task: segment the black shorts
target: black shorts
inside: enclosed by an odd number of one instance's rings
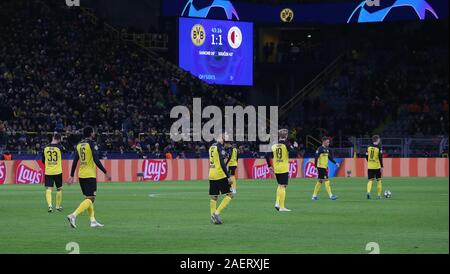
[[[381,169],[368,169],[368,178],[369,180],[374,179],[381,179],[382,177],[381,173]]]
[[[210,180],[210,184],[209,195],[217,196],[218,195],[223,194],[227,194],[232,192],[231,190],[231,186],[229,183],[227,178],[222,178],[224,179],[216,180]]]
[[[97,186],[97,182],[96,178],[81,178],[80,177],[79,182],[83,195],[86,196],[96,196]]]
[[[328,172],[326,168],[317,168],[318,172],[318,179],[325,180],[329,178],[328,176]]]
[[[230,166],[229,168],[229,172],[231,176],[235,176],[236,171],[237,167],[238,166]]]
[[[288,173],[275,174],[277,181],[278,184],[281,185],[286,185],[287,187],[289,178],[289,173],[287,172]]]
[[[61,188],[63,184],[63,179],[62,174],[57,174],[59,175],[45,175],[45,187],[51,187],[56,186],[56,188]]]

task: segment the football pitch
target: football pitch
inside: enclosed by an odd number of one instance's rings
[[[91,229],[85,212],[77,218],[78,229],[70,228],[65,216],[74,210],[83,199],[78,185],[64,186],[63,199],[64,212],[47,213],[44,187],[35,185],[0,185],[0,253],[68,253],[65,246],[72,241],[78,244],[80,253],[232,253],[369,253],[365,246],[372,241],[379,245],[380,253],[449,253],[449,178],[384,178],[384,188],[393,191],[392,199],[367,200],[365,196],[367,179],[363,178],[337,178],[332,180],[333,192],[340,198],[336,201],[327,200],[325,188],[321,189],[319,201],[311,201],[315,180],[296,179],[291,181],[287,192],[286,205],[293,212],[277,212],[274,208],[276,185],[275,180],[238,180],[238,195],[222,213],[223,225],[210,225],[208,186],[208,181],[145,182],[133,183],[99,183],[95,208],[96,217],[106,227]]]

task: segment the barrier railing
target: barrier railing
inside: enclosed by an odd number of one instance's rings
[[[391,157],[448,157],[448,137],[437,137],[433,138],[382,138],[382,146],[386,155],[388,155]],[[355,140],[358,154],[364,153],[368,146],[371,145],[372,141],[370,138],[357,138]]]

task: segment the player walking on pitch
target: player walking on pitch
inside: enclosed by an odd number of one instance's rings
[[[382,177],[383,163],[383,159],[382,155],[383,153],[382,149],[380,145],[381,141],[380,136],[374,135],[372,138],[372,145],[367,148],[366,157],[368,164],[368,174],[367,195],[367,199],[371,199],[371,192],[374,179],[377,180],[377,198],[381,200],[382,188]]]
[[[62,211],[62,187],[63,183],[62,166],[62,154],[63,148],[60,143],[61,141],[61,136],[59,133],[55,133],[52,138],[52,142],[44,147],[42,158],[45,168],[45,177],[46,199],[47,204],[49,213],[53,212],[52,199],[52,190],[55,185],[56,187],[56,210]]]
[[[232,181],[228,172],[224,159],[227,155],[227,154],[223,147],[225,137],[223,133],[220,133],[215,142],[209,149],[209,178],[210,186],[209,190],[210,200],[210,204],[211,224],[221,224],[223,223],[220,216],[221,212],[226,208],[233,198],[233,194],[231,189],[231,185]],[[221,203],[217,209],[217,202],[219,194],[225,195]]]
[[[322,183],[325,183],[326,190],[330,199],[335,201],[338,197],[334,195],[333,196],[328,175],[328,163],[329,159],[332,163],[334,163],[338,168],[340,164],[335,161],[332,155],[332,151],[329,149],[330,141],[329,137],[322,137],[322,144],[317,150],[315,154],[315,165],[317,169],[318,173],[318,177],[319,181],[316,184],[312,198],[312,200],[318,200],[318,193],[321,187]]]
[[[95,135],[94,131],[92,127],[86,127],[83,131],[84,139],[76,147],[75,157],[73,162],[70,176],[68,184],[72,184],[74,181],[74,176],[78,161],[80,161],[80,165],[78,174],[80,186],[85,199],[73,213],[67,216],[69,222],[72,228],[76,228],[76,217],[87,209],[90,220],[90,227],[102,227],[105,226],[96,221],[94,214],[94,208],[93,204],[96,198],[97,182],[96,178],[97,172],[97,167],[104,173],[110,182],[111,178],[100,161],[97,152],[98,148],[94,141]]]
[[[232,183],[231,189],[233,194],[237,194],[237,186],[236,171],[238,164],[238,150],[233,144],[229,144],[230,148],[228,153],[229,157],[228,157],[226,165],[227,165]]]
[[[287,189],[289,178],[289,153],[287,141],[288,135],[288,129],[280,129],[279,132],[279,142],[271,146],[272,151],[266,154],[266,160],[270,170],[272,174],[276,174],[275,175],[278,185],[276,193],[276,197],[275,210],[282,212],[288,212],[292,210],[285,208],[286,189]]]

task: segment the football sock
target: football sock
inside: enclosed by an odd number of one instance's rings
[[[279,189],[280,195],[279,193],[280,204],[280,208],[285,208],[285,204],[286,192],[286,188],[280,186]]]
[[[80,203],[79,207],[73,212],[73,215],[77,216],[86,210],[92,205],[92,201],[89,199],[85,199],[84,201]]]
[[[367,193],[371,193],[373,182],[373,180],[369,180],[367,186]]]
[[[219,214],[227,207],[230,202],[231,202],[232,198],[228,196],[225,196],[217,209],[216,212]]]
[[[95,221],[94,206],[92,203],[87,209],[88,214],[91,222]]]
[[[332,195],[331,187],[330,185],[330,181],[328,180],[324,182],[326,183],[325,184],[326,190],[330,198]]]
[[[280,188],[282,187],[278,186],[277,188],[276,195],[276,205],[279,205],[280,203]]]
[[[318,182],[317,182],[314,190],[313,197],[317,197],[319,191],[321,187],[322,183]]]
[[[381,196],[382,190],[382,181],[383,180],[379,179],[377,181],[377,195],[380,196]]]
[[[217,206],[217,202],[216,200],[212,200],[211,198],[210,203],[210,210],[211,216],[216,210]]]
[[[50,188],[46,190],[46,198],[47,204],[49,207],[52,206],[52,189]]]
[[[60,190],[56,192],[56,206],[57,208],[61,207],[62,199],[62,190]]]
[[[232,183],[232,187],[235,191],[237,189],[236,178],[235,176],[231,176]]]

